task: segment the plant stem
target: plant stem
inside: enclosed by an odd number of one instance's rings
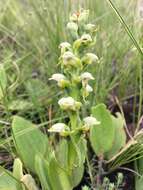
[[[98,168],[97,181],[97,188],[100,189],[102,184],[102,179],[101,178],[103,174],[103,155],[101,155],[97,158],[99,158],[98,163]]]

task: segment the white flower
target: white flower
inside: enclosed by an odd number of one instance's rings
[[[72,52],[68,51],[64,53],[62,57],[64,61],[66,61],[70,60],[75,59],[75,56]]]
[[[64,132],[67,126],[68,125],[66,125],[63,123],[57,123],[53,125],[52,126],[48,131],[51,132],[55,132],[60,133]]]
[[[70,16],[70,21],[74,22],[78,22],[80,24],[85,23],[87,20],[89,16],[89,10],[80,9],[82,10],[78,11],[80,12],[74,13]]]
[[[57,73],[55,74],[53,74],[51,78],[48,80],[54,80],[58,82],[62,80],[65,80],[66,78],[63,74]]]
[[[72,52],[69,51],[65,52],[62,56],[63,61],[63,65],[67,67],[70,66],[80,68],[82,67],[82,64],[79,58],[75,56]]]
[[[97,120],[95,117],[89,116],[87,118],[86,116],[83,120],[86,126],[91,127],[89,126],[98,125],[101,123],[98,121]]]
[[[87,84],[85,88],[86,92],[89,93],[93,91],[93,88],[89,85]]]
[[[53,74],[51,78],[48,80],[53,80],[57,81],[59,87],[64,88],[69,86],[69,82],[63,74],[57,73],[55,74]]]
[[[71,44],[67,42],[62,42],[59,46],[59,48],[71,48]]]
[[[96,55],[92,53],[87,53],[85,57],[86,57],[88,64],[90,64],[94,62],[94,63],[98,61],[98,59],[97,55]]]
[[[71,44],[67,42],[62,42],[59,46],[59,47],[61,50],[61,54],[65,53],[66,51],[71,50]]]
[[[83,34],[81,37],[81,41],[84,42],[92,42],[92,39],[90,35],[88,34]]]
[[[94,24],[90,24],[90,23],[86,25],[85,28],[86,30],[91,32],[94,31],[96,26]]]
[[[63,97],[65,98],[61,98],[58,102],[58,103],[63,110],[71,110],[75,111],[75,110],[80,108],[81,107],[81,103],[76,101],[71,97]]]
[[[73,106],[75,104],[75,100],[71,97],[67,97],[65,98],[66,97],[62,98],[58,101],[58,103],[61,107],[62,105]]]
[[[90,80],[94,80],[94,78],[91,73],[87,72],[85,72],[81,74],[81,80],[84,80],[82,81],[86,80],[86,81]]]

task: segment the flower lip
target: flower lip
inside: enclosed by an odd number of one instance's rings
[[[96,119],[95,117],[89,116],[87,118],[86,116],[83,120],[86,126],[87,125],[88,126],[99,125],[101,122]]]
[[[93,92],[93,88],[89,85],[87,83],[86,87],[86,91],[89,92]]]
[[[66,78],[63,74],[59,73],[55,73],[57,74],[53,74],[51,78],[48,79],[50,80],[54,80],[58,82],[62,80],[65,80]]]
[[[60,133],[65,132],[65,130],[67,126],[68,125],[66,125],[63,123],[57,123],[53,125],[52,126],[48,131],[51,132],[55,132]]]
[[[85,72],[81,74],[81,80],[94,80],[94,78],[91,73],[87,72]]]

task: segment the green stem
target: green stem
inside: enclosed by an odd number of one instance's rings
[[[75,112],[70,112],[69,115],[71,127],[72,130],[75,130],[77,127],[77,113]]]

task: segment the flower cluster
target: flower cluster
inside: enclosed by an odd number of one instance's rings
[[[75,13],[70,16],[70,20],[67,26],[68,33],[70,34],[71,42],[73,43],[66,42],[62,42],[59,46],[61,54],[59,60],[59,64],[61,68],[61,73],[53,74],[49,80],[53,80],[57,82],[58,87],[65,91],[65,95],[57,102],[62,110],[68,112],[70,121],[69,125],[73,123],[77,126],[73,128],[79,128],[80,125],[83,130],[89,130],[90,126],[97,125],[101,124],[94,117],[90,116],[80,120],[78,113],[83,104],[82,101],[85,102],[90,93],[93,92],[93,88],[88,82],[95,79],[92,74],[87,71],[89,65],[97,63],[98,59],[97,55],[92,52],[91,53],[91,49],[95,43],[96,39],[95,35],[96,33],[96,27],[94,24],[88,23],[89,10],[80,10],[79,12]],[[57,123],[52,126],[49,130],[49,132],[56,132],[62,135],[68,131],[69,133],[72,128],[73,127],[67,125],[63,123]],[[76,115],[76,122],[73,122],[73,115]]]

